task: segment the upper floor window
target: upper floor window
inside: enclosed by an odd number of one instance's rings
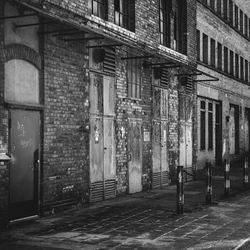
[[[128,91],[128,97],[130,98],[137,99],[141,99],[141,61],[137,59],[129,59],[127,62],[127,73]]]
[[[93,14],[105,20],[109,19],[108,18],[108,0],[91,0],[92,14]]]
[[[124,28],[134,32],[135,30],[135,0],[116,0],[114,1],[115,15],[115,24],[116,24]]]
[[[160,14],[160,40],[161,44],[170,48],[178,51],[185,54],[186,52],[187,43],[186,38],[187,28],[186,23],[187,25],[187,11],[186,0],[174,0],[170,1],[160,0],[160,8],[159,6]]]

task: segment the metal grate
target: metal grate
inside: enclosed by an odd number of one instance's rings
[[[163,171],[161,175],[162,175],[162,181],[161,185],[164,186],[169,184],[169,172],[165,171]]]
[[[103,196],[104,190],[103,190],[104,188],[103,183],[104,182],[101,181],[92,183],[91,184],[90,201],[90,202],[94,202],[103,200]]]
[[[106,48],[105,51],[105,56],[103,64],[103,71],[106,72],[104,73],[115,74],[116,70],[115,59],[115,49],[110,48]]]
[[[161,187],[161,172],[156,172],[158,173],[153,173],[152,180],[152,188],[156,188]]]
[[[105,182],[105,186],[104,195],[105,199],[114,198],[116,195],[116,187],[115,180],[113,179],[109,179],[111,180],[106,180]]]

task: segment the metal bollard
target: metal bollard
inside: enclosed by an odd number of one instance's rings
[[[206,200],[206,204],[211,204],[212,200],[212,166],[210,162],[208,162],[206,163],[207,179],[207,187]]]
[[[184,181],[183,172],[183,166],[178,166],[177,169],[177,214],[183,214],[184,208],[184,186],[183,179]]]
[[[228,159],[227,158],[224,162],[225,169],[224,170],[224,195],[227,196],[229,195],[230,191],[230,164]]]
[[[243,170],[244,184],[243,182],[244,189],[247,189],[248,187],[248,164],[249,164],[248,160],[248,156],[245,156],[244,168]]]

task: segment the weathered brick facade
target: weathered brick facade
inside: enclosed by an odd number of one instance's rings
[[[52,211],[65,205],[89,202],[92,190],[90,171],[92,167],[90,149],[92,128],[90,121],[91,92],[91,74],[96,72],[101,76],[108,76],[115,80],[115,114],[114,118],[115,136],[115,195],[122,195],[129,192],[129,165],[131,150],[129,144],[130,120],[140,121],[141,145],[142,149],[141,162],[141,190],[152,189],[153,169],[152,157],[153,153],[152,138],[154,131],[152,120],[155,116],[155,112],[153,93],[154,89],[153,68],[146,64],[164,63],[174,63],[180,66],[166,69],[167,83],[163,88],[167,96],[167,127],[162,136],[166,142],[168,167],[167,174],[164,178],[164,185],[175,180],[175,171],[180,159],[180,141],[181,135],[180,114],[182,94],[186,94],[185,86],[181,84],[181,78],[177,75],[195,71],[196,64],[196,0],[187,0],[187,55],[179,53],[160,44],[159,25],[159,1],[135,1],[135,32],[129,31],[114,24],[114,1],[108,0],[108,21],[103,20],[91,14],[89,1],[60,1],[50,0],[40,3],[39,1],[13,1],[22,4],[24,9],[31,8],[42,13],[41,22],[48,22],[50,17],[54,17],[59,23],[40,25],[39,32],[39,51],[35,53],[33,48],[21,44],[4,46],[3,39],[4,21],[0,27],[1,50],[6,61],[17,59],[29,61],[39,69],[40,97],[40,105],[34,109],[39,110],[41,117],[41,161],[40,165],[39,194],[40,214],[46,211]],[[92,43],[84,40],[70,41],[71,36],[53,35],[53,30],[71,29],[87,32],[89,37],[104,35],[103,44],[118,44],[115,49],[115,71],[113,75],[91,68],[90,50],[88,48]],[[128,59],[132,50],[134,56],[145,57],[141,59],[137,70],[141,70],[141,98],[130,98],[128,94]],[[9,152],[8,146],[8,110],[14,107],[4,107],[4,60],[0,65],[1,101],[2,105],[0,130],[2,135],[0,152]],[[0,176],[4,176],[4,181],[0,181],[0,197],[5,205],[0,213],[5,214],[8,209],[8,168],[3,165],[0,169]],[[195,94],[196,88],[194,83],[193,92],[188,94],[192,101],[189,105],[190,114],[195,112]],[[196,151],[196,134],[193,126],[192,151]],[[105,199],[105,190],[100,192],[100,197]],[[99,185],[96,189],[106,185],[105,181]],[[195,167],[195,156],[190,164]],[[98,137],[94,143],[99,143]],[[195,124],[195,117],[191,124]]]

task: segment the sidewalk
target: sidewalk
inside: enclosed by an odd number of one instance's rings
[[[217,249],[231,249],[245,240],[250,229],[250,214],[247,213],[250,203],[250,192],[248,191],[236,196],[220,202],[214,202],[212,206],[205,206],[205,198],[206,186],[204,181],[193,181],[185,184],[185,198],[184,215],[176,215],[175,211],[176,207],[176,187],[175,185],[140,193],[129,195],[79,208],[75,208],[50,216],[42,218],[32,222],[28,222],[18,225],[14,225],[0,235],[0,242],[3,242],[0,249],[44,249],[48,250],[57,249],[188,249],[188,247],[193,247],[201,243],[215,245]],[[213,200],[216,201],[222,197],[224,189],[222,176],[217,174],[213,179]],[[241,177],[232,176],[235,184],[238,189],[241,185]],[[208,249],[206,248],[189,248],[192,249]],[[245,233],[244,228],[249,228]],[[235,238],[233,242],[231,235]],[[237,234],[237,230],[242,233]],[[225,239],[225,241],[221,242],[221,239]]]

